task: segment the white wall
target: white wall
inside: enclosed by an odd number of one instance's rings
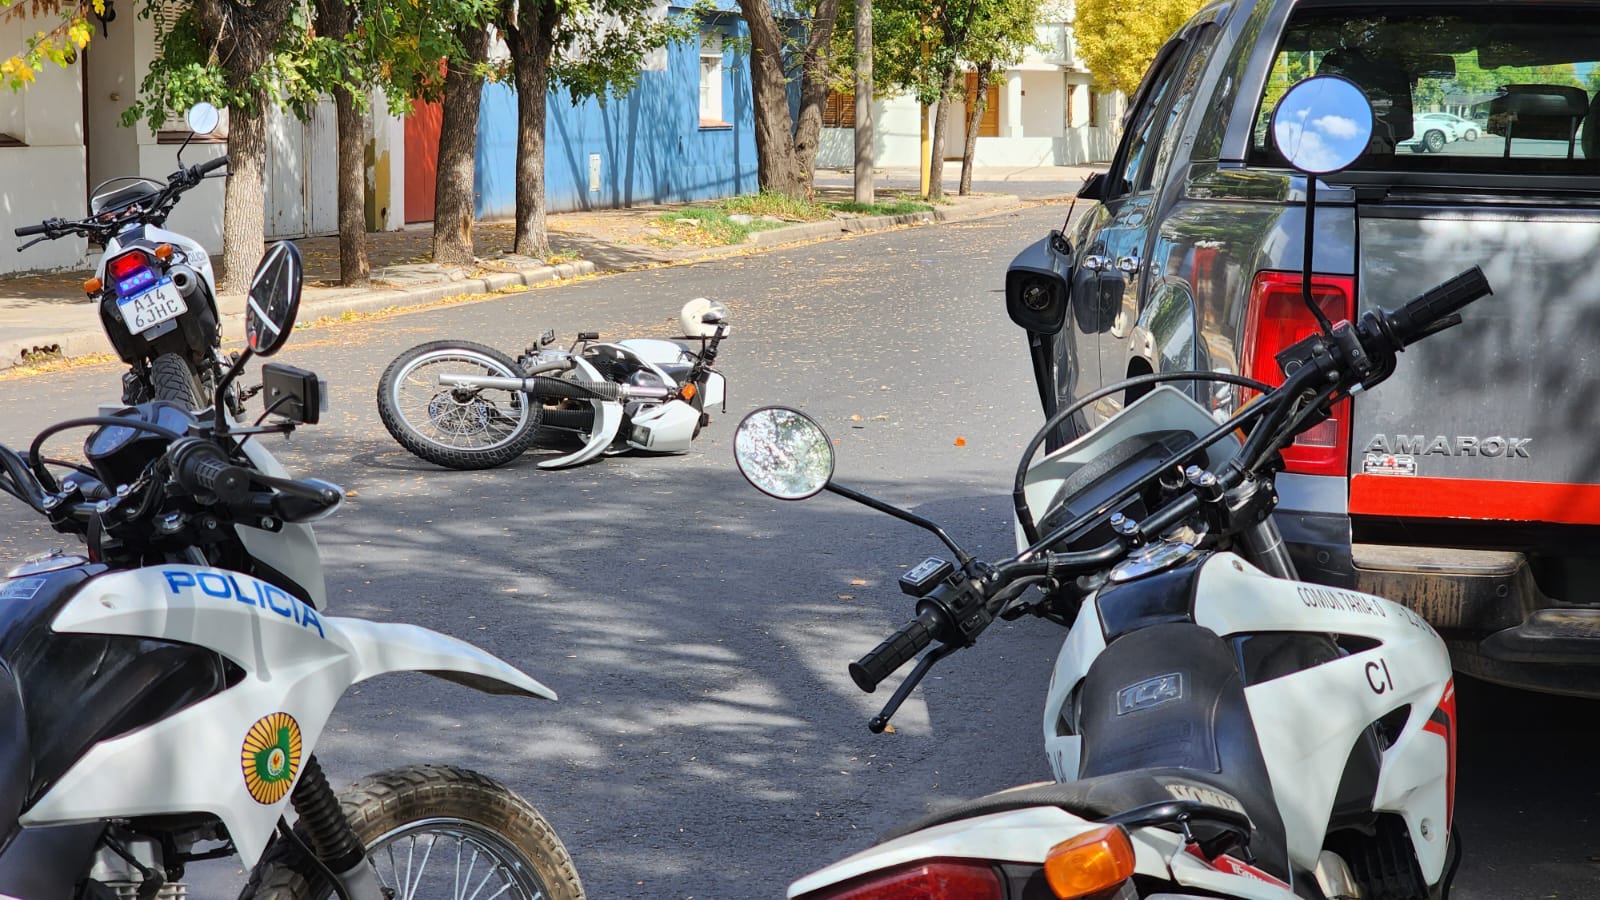
[[[1023,94],[1021,114],[1023,138],[1058,137],[1064,135],[1065,105],[1065,87],[1062,72],[1057,71],[1025,71],[1021,73]]]
[[[13,249],[30,239],[13,238],[11,229],[53,217],[80,218],[85,214],[86,183],[85,153],[82,141],[82,82],[78,67],[63,69],[49,64],[28,89],[19,93],[0,87],[0,130],[20,138],[28,146],[0,148],[0,249],[0,272],[70,268],[81,261],[86,241],[72,238],[44,242],[19,255]],[[10,20],[0,19],[0,47],[21,47],[40,24],[35,20],[21,16]],[[14,8],[25,12],[26,3]]]

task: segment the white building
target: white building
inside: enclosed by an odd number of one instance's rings
[[[11,229],[53,217],[76,219],[87,216],[89,195],[94,185],[117,176],[141,176],[163,182],[177,167],[176,152],[187,134],[179,116],[157,133],[143,122],[124,128],[119,122],[155,57],[155,23],[133,14],[130,8],[103,29],[94,21],[94,38],[75,63],[64,69],[49,64],[30,87],[16,93],[0,87],[0,236],[0,273],[86,267],[99,252],[80,237],[41,243],[20,254],[9,249],[24,242],[11,237]],[[267,171],[263,198],[268,239],[337,233],[335,121],[332,102],[325,102],[308,124],[274,110],[269,118]],[[223,180],[216,178],[185,194],[167,223],[169,228],[194,238],[214,254],[221,251]],[[403,142],[400,119],[378,115],[374,144],[376,163],[368,176],[378,200],[369,226],[394,229],[403,225],[403,210],[382,200],[402,188],[389,184],[390,172],[398,182],[403,166],[386,164],[390,150]],[[23,48],[27,36],[54,23],[21,16],[0,19],[0,48]],[[226,152],[226,113],[218,134],[196,140],[184,151],[183,162],[191,166]]]
[[[1109,160],[1114,150],[1124,101],[1121,94],[1099,94],[1093,90],[1089,73],[1078,58],[1072,38],[1070,2],[1046,6],[1049,20],[1037,27],[1037,46],[1029,49],[1021,62],[1007,68],[999,82],[988,87],[987,111],[980,125],[974,165],[983,166],[1071,165]],[[919,165],[922,109],[913,97],[904,95],[874,102],[873,117],[875,162],[880,167]],[[848,96],[830,98],[817,165],[847,168],[854,164],[853,102]],[[945,148],[946,158],[960,160],[964,147],[967,114],[965,102],[953,102]],[[976,75],[968,73],[968,97],[972,94]]]

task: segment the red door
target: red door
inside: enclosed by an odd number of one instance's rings
[[[405,219],[407,223],[432,221],[434,215],[438,144],[441,127],[441,108],[439,104],[416,101],[412,113],[405,121],[404,132],[405,171]]]

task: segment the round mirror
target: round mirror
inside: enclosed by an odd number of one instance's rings
[[[1324,75],[1305,79],[1295,84],[1279,101],[1272,118],[1272,138],[1279,152],[1296,169],[1311,174],[1328,174],[1347,168],[1368,149],[1374,126],[1372,106],[1357,84],[1338,76]]]
[[[197,135],[209,135],[218,127],[220,116],[218,109],[212,104],[208,102],[199,102],[190,107],[186,115],[186,121],[190,131]]]
[[[759,490],[778,499],[799,500],[813,496],[825,487],[832,475],[834,464],[832,444],[820,425],[801,412],[783,407],[768,407],[756,410],[746,416],[736,430],[734,441],[735,460],[742,474]]]
[[[303,267],[300,251],[292,242],[284,241],[270,246],[262,258],[255,273],[247,299],[245,323],[247,344],[256,355],[265,357],[274,354],[287,339],[294,323],[300,298]]]

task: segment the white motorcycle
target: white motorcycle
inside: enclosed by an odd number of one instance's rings
[[[556,694],[516,668],[466,643],[423,628],[332,616],[324,609],[320,561],[307,524],[336,510],[344,492],[323,480],[290,478],[252,438],[317,421],[323,392],[316,374],[271,362],[262,371],[271,425],[241,428],[225,414],[223,395],[249,358],[273,354],[288,336],[298,304],[300,260],[292,244],[271,247],[256,274],[246,317],[247,348],[215,388],[214,415],[201,419],[180,404],[154,401],[45,428],[25,456],[0,446],[0,487],[87,544],[87,556],[56,553],[33,558],[0,584],[0,896],[45,900],[184,897],[186,864],[235,855],[251,874],[242,896],[385,900],[397,896],[579,898],[583,891],[570,857],[546,821],[519,796],[482,775],[446,765],[414,766],[367,776],[341,795],[331,789],[314,752],[336,702],[353,683],[391,671],[422,671],[484,692],[554,699]],[[88,466],[51,461],[41,449],[50,437],[76,427],[94,429],[83,446]],[[58,482],[51,466],[74,470]]]
[[[1286,378],[1278,388],[1226,373],[1155,373],[1112,385],[1053,416],[1025,450],[1014,487],[1020,553],[996,564],[972,558],[933,523],[831,482],[833,447],[817,425],[793,410],[759,410],[736,432],[736,457],[751,482],[774,496],[797,500],[826,488],[930,529],[950,548],[957,562],[931,558],[900,576],[901,589],[917,598],[918,616],[849,669],[866,692],[933,643],[870,726],[877,732],[936,661],[974,642],[995,619],[1034,614],[1068,627],[1043,709],[1045,745],[1057,782],[1006,791],[943,810],[896,830],[879,845],[794,882],[789,897],[819,900],[886,898],[1200,898],[1432,898],[1445,896],[1460,852],[1453,831],[1455,701],[1449,658],[1440,637],[1411,610],[1375,596],[1299,582],[1271,517],[1281,450],[1350,394],[1385,380],[1404,346],[1460,321],[1457,311],[1490,290],[1476,267],[1391,313],[1378,309],[1309,336],[1279,357]],[[1320,163],[1345,150],[1347,166],[1367,145],[1350,123],[1371,122],[1371,107],[1349,81],[1312,78],[1283,98],[1279,117],[1308,112],[1294,122],[1342,125],[1322,138]],[[1033,463],[1049,432],[1088,402],[1131,387],[1150,391],[1105,425]],[[1260,392],[1259,399],[1222,423],[1167,381],[1216,381]],[[1285,157],[1297,161],[1300,142],[1284,139]]]
[[[88,218],[74,221],[55,219],[14,229],[15,236],[41,236],[17,248],[19,252],[41,241],[82,235],[104,250],[93,277],[83,285],[90,300],[98,305],[102,324],[118,356],[130,367],[123,380],[123,402],[131,404],[153,399],[172,401],[192,410],[206,404],[231,362],[221,352],[221,333],[214,274],[209,256],[196,240],[162,227],[181,196],[229,161],[227,156],[184,168],[180,159],[188,138],[178,152],[179,169],[165,183],[131,176],[110,179],[93,188]],[[202,102],[188,111],[191,136],[211,133],[219,125],[217,108]],[[232,395],[228,402],[237,414],[245,396]]]
[[[720,343],[728,335],[727,310],[720,304],[698,297],[683,306],[678,317],[684,340],[699,340],[698,350],[678,340],[636,338],[602,343],[597,332],[581,332],[569,349],[552,348],[554,331],[547,331],[516,360],[490,346],[465,341],[434,341],[406,350],[385,369],[376,392],[381,420],[398,443],[422,459],[452,469],[477,469],[503,465],[541,442],[563,446],[564,452],[539,460],[539,468],[571,467],[603,455],[635,450],[657,453],[684,453],[710,419],[708,408],[725,404],[726,380],[714,367]]]

